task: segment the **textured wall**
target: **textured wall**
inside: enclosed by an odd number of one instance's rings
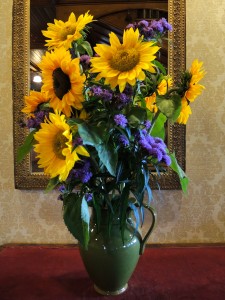
[[[180,191],[165,191],[155,195],[155,202],[158,212],[158,224],[151,238],[152,243],[206,243],[225,242],[225,114],[224,84],[225,76],[225,70],[223,57],[225,50],[223,39],[225,35],[225,3],[218,0],[187,0],[187,67],[195,57],[204,61],[207,75],[203,82],[207,88],[204,93],[193,105],[193,113],[187,126],[187,173],[191,180],[188,197],[184,197]],[[13,174],[12,121],[11,46],[12,0],[0,1],[0,51],[1,55],[0,66],[0,106],[1,114],[0,138],[1,142],[0,149],[0,244],[11,243],[70,243],[75,241],[64,227],[61,215],[61,203],[56,200],[58,194],[54,193],[47,195],[38,191],[20,191],[14,189]]]

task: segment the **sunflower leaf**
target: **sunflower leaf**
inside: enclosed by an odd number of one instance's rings
[[[29,133],[24,142],[23,145],[18,148],[17,155],[17,161],[20,162],[24,159],[27,154],[31,151],[33,146],[35,142],[34,138],[34,134],[35,134],[37,130],[35,130],[37,129],[33,130]]]
[[[80,45],[87,53],[91,58],[93,56],[93,52],[90,44],[88,41],[83,41],[81,45]]]
[[[157,106],[159,109],[169,120],[174,121],[177,119],[180,113],[181,107],[181,100],[180,96],[176,95],[174,95],[170,98],[168,99],[163,96],[161,96],[157,95],[156,102]]]

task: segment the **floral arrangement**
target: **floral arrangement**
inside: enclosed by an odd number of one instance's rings
[[[152,198],[150,182],[157,180],[157,176],[171,168],[178,174],[183,191],[187,190],[188,179],[178,164],[174,153],[170,153],[165,142],[165,125],[167,121],[186,124],[191,112],[190,105],[205,88],[198,82],[206,75],[201,62],[195,60],[189,70],[181,74],[179,83],[174,87],[173,80],[164,67],[156,58],[161,42],[173,27],[164,19],[149,21],[143,20],[134,24],[129,24],[123,33],[122,42],[112,31],[109,36],[109,44],[97,44],[93,49],[87,40],[88,24],[93,21],[93,16],[88,12],[76,18],[73,12],[66,22],[54,19],[54,24],[48,24],[47,30],[43,31],[48,49],[39,66],[42,72],[43,83],[41,91],[32,91],[25,98],[25,106],[22,111],[27,115],[26,125],[30,131],[23,146],[19,149],[18,158],[20,162],[33,147],[37,157],[39,165],[50,178],[47,191],[58,188],[60,192],[59,199],[63,200],[63,214],[65,223],[72,234],[87,248],[89,238],[89,225],[90,219],[89,206],[93,207],[97,217],[97,223],[101,223],[101,210],[107,208],[109,217],[115,214],[119,215],[122,236],[128,212],[133,212],[138,227],[143,221],[143,210],[146,200],[148,206]]]

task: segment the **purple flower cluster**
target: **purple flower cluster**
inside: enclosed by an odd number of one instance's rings
[[[81,137],[76,137],[73,142],[73,146],[75,147],[76,146],[83,145],[83,141]]]
[[[129,141],[126,136],[121,134],[118,139],[120,145],[123,145],[121,146],[125,147],[129,146]]]
[[[111,91],[107,89],[102,89],[101,87],[97,86],[92,86],[91,89],[90,89],[94,96],[95,96],[101,99],[106,102],[112,100],[113,95],[112,91]]]
[[[152,20],[149,22],[145,20],[140,21],[137,23],[127,25],[127,29],[132,27],[132,28],[136,29],[138,28],[141,35],[143,35],[146,40],[149,40],[157,38],[160,34],[160,36],[164,35],[167,31],[171,31],[172,29],[172,27],[170,23],[169,24],[165,18],[162,18],[158,20]]]
[[[146,130],[142,130],[138,136],[138,143],[142,151],[143,151],[149,156],[151,156],[157,159],[159,163],[160,162],[164,162],[168,167],[171,163],[171,160],[169,156],[167,155],[166,150],[166,146],[162,139],[157,137],[153,137],[148,134]]]
[[[126,117],[122,114],[118,114],[114,116],[114,120],[117,126],[122,126],[120,127],[124,128],[126,127],[128,122]]]
[[[88,55],[81,55],[80,58],[80,62],[83,68],[83,70],[87,70],[89,68],[90,64],[90,56]]]
[[[104,89],[99,86],[93,85],[90,90],[94,96],[106,102],[112,101],[112,105],[113,104],[115,108],[120,110],[122,109],[128,104],[132,101],[131,99],[133,91],[131,87],[129,86],[128,86],[125,88],[123,93],[119,93],[106,89]]]
[[[34,117],[29,118],[27,121],[27,125],[28,129],[34,128],[38,128],[39,127],[41,123],[43,123],[46,117],[48,118],[49,114],[49,112],[47,111],[39,111],[34,113]]]
[[[72,178],[80,180],[83,183],[87,183],[93,175],[90,169],[91,165],[90,160],[88,159],[84,159],[84,160],[76,162],[74,167],[70,172],[69,179],[73,179]]]

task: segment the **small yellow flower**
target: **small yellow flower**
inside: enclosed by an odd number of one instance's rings
[[[190,106],[185,98],[183,98],[181,104],[181,111],[179,116],[176,122],[180,124],[187,124],[188,119],[190,114],[192,114],[192,112]]]
[[[169,87],[171,87],[172,83],[172,78],[168,77],[169,78],[163,78],[160,83],[159,83],[157,87],[157,91],[158,95],[165,95],[167,92]],[[150,96],[145,98],[146,106],[151,112],[156,113],[158,110],[156,103],[156,94],[155,92]]]
[[[52,178],[59,176],[59,181],[65,181],[67,178],[70,171],[73,167],[76,161],[80,160],[79,154],[85,156],[89,156],[89,154],[84,147],[80,145],[73,149],[72,140],[72,134],[70,128],[65,119],[65,115],[61,115],[57,112],[55,113],[50,113],[49,118],[46,122],[41,124],[41,129],[35,133],[34,137],[37,142],[34,146],[34,150],[37,154],[37,158],[39,159],[38,164],[40,168],[44,168],[44,173],[48,175]]]
[[[199,62],[196,58],[196,60],[194,60],[191,67],[189,71],[191,76],[191,77],[188,89],[185,93],[185,97],[188,101],[193,102],[196,98],[198,96],[201,94],[203,89],[205,89],[205,87],[204,86],[199,84],[198,82],[204,77],[206,73],[204,69],[202,68],[203,62]]]
[[[21,111],[25,113],[30,116],[33,116],[33,114],[36,110],[37,111],[39,105],[41,104],[49,101],[49,99],[46,93],[42,92],[35,91],[31,91],[29,95],[24,97],[25,105],[25,106]]]
[[[172,78],[170,77],[168,78],[163,78],[161,82],[159,83],[157,87],[157,91],[159,95],[165,95],[167,92],[169,87],[170,88],[172,85]]]
[[[50,49],[54,49],[56,48],[63,47],[68,50],[71,46],[72,42],[77,40],[82,37],[82,31],[88,23],[92,22],[93,18],[93,16],[88,13],[90,12],[86,12],[83,16],[83,14],[79,16],[77,20],[75,14],[71,13],[68,19],[68,21],[64,22],[60,20],[54,20],[54,24],[50,23],[46,24],[48,25],[47,31],[42,31],[42,34],[46,37],[50,39],[46,41],[45,47],[46,46]]]
[[[54,51],[48,52],[43,57],[41,62],[39,65],[42,71],[43,81],[42,91],[46,92],[50,100],[50,105],[53,109],[64,113],[68,118],[71,114],[72,108],[73,107],[79,110],[83,107],[82,103],[84,100],[83,91],[84,83],[86,78],[84,74],[80,75],[79,58],[71,59],[70,53],[63,48],[59,48]]]
[[[134,31],[132,27],[124,32],[122,45],[117,37],[112,31],[110,34],[110,45],[97,44],[97,45],[94,49],[99,56],[91,59],[92,66],[91,71],[93,73],[99,73],[96,78],[96,80],[100,80],[101,78],[105,78],[105,84],[109,84],[113,89],[118,85],[121,93],[123,91],[127,83],[133,86],[136,84],[136,80],[145,80],[145,75],[144,70],[147,70],[151,72],[155,72],[152,62],[156,57],[155,53],[159,50],[159,46],[155,46],[153,42],[143,42],[138,29]]]
[[[151,112],[156,113],[158,110],[156,103],[156,93],[153,93],[151,96],[147,97],[145,97],[146,106]]]

